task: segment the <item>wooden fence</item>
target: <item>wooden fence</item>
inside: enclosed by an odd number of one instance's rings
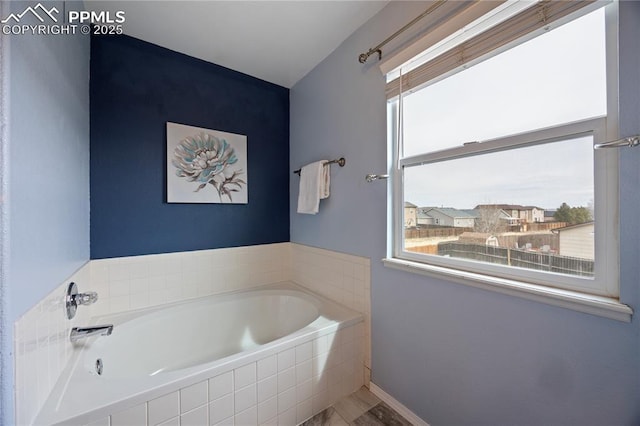
[[[407,251],[425,254],[430,254],[437,255],[438,253],[438,247],[437,243],[432,245],[424,245],[408,247],[406,249]]]
[[[454,242],[444,242],[438,244],[438,255],[470,259],[491,263],[493,263],[566,274],[584,276],[594,276],[594,261],[590,260],[542,252],[535,252],[518,249]]]
[[[561,228],[566,226],[569,224],[566,222],[537,222],[533,223],[527,223],[527,231],[543,231]]]
[[[419,228],[405,228],[405,239],[432,238],[440,238],[445,237],[458,236],[465,232],[469,232],[473,231],[473,228],[454,227],[424,227]]]

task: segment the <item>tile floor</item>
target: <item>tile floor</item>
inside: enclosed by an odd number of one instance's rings
[[[337,402],[332,406],[303,423],[301,426],[412,426],[412,424],[370,392],[367,388],[363,387],[361,389]]]

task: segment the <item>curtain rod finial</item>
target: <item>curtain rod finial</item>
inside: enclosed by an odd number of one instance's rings
[[[381,60],[382,54],[382,53],[381,49],[375,49],[377,50],[370,49],[368,52],[360,54],[358,58],[359,62],[364,64],[373,53],[378,53],[378,60]]]

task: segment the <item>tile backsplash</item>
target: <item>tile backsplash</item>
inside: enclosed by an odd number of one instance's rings
[[[289,280],[364,314],[365,320],[362,340],[365,366],[365,383],[370,365],[370,263],[369,259],[291,243],[278,243],[265,245],[94,260],[90,261],[19,319],[15,325],[16,415],[19,424],[30,424],[45,401],[67,364],[73,352],[68,336],[72,327],[88,325],[92,316],[129,311],[204,296],[249,288]],[[89,306],[79,306],[75,319],[67,320],[64,313],[64,296],[69,282],[76,282],[80,292],[95,291],[100,295],[98,302]]]
[[[14,326],[15,393],[17,424],[30,424],[45,401],[68,362],[73,350],[68,337],[72,327],[81,325],[89,320],[89,312],[80,306],[73,321],[66,318],[64,300],[69,282],[78,283],[80,292],[88,291],[82,286],[88,284],[90,275],[88,262],[17,321]]]
[[[90,262],[90,280],[92,289],[99,293],[101,302],[92,306],[94,315],[108,314],[160,305],[187,299],[249,288],[281,281],[289,280],[290,258],[289,242],[265,245],[139,256],[94,260]]]
[[[370,326],[371,322],[370,289],[370,259],[292,243],[291,248],[291,280],[308,289],[363,314],[365,318],[364,344],[365,366],[370,370]]]

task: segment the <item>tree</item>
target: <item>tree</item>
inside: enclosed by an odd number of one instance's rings
[[[571,208],[568,204],[563,202],[559,208],[558,208],[554,214],[554,218],[556,221],[569,223],[571,218]]]
[[[588,222],[593,220],[593,216],[591,212],[588,207],[571,207],[566,203],[562,203],[562,205],[558,208],[554,214],[554,219],[561,222],[565,222],[570,225]]]
[[[501,214],[501,210],[499,208],[492,206],[483,206],[477,209],[478,216],[475,222],[475,231],[477,232],[493,234],[497,233],[500,230],[501,226],[500,218]]]

